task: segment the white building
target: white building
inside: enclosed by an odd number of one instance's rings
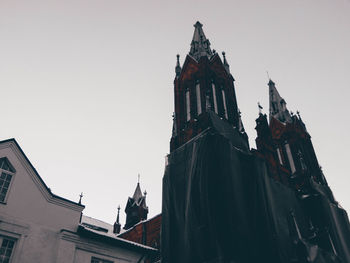
[[[0,141],[0,263],[92,263],[145,262],[147,258],[151,258],[158,250],[116,237],[110,229],[105,229],[100,226],[94,226],[94,222],[98,221],[82,216],[84,206],[53,194],[43,181],[14,139]]]

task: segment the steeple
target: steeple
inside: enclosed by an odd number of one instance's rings
[[[113,233],[118,234],[119,234],[121,229],[121,225],[119,221],[120,219],[119,220],[120,216],[120,204],[117,209],[118,209],[116,222],[114,224],[113,229]]]
[[[286,104],[285,100],[281,97],[275,86],[275,83],[270,79],[268,83],[269,88],[270,112],[270,121],[272,117],[273,117],[283,123],[292,122],[292,119],[290,114],[287,108],[286,109]]]
[[[147,219],[148,209],[147,205],[146,204],[146,191],[144,195],[143,195],[141,190],[139,180],[136,187],[136,188],[134,192],[133,197],[129,197],[126,206],[125,210],[126,216],[126,225],[125,223],[124,229],[128,229],[130,228],[139,222],[143,220]]]
[[[202,56],[206,56],[209,58],[211,57],[213,53],[210,48],[210,43],[208,39],[206,37],[203,31],[202,26],[203,26],[198,20],[195,25],[194,24],[195,30],[193,36],[193,38],[191,44],[191,48],[189,54],[190,55],[198,61]]]
[[[212,113],[216,114],[223,121],[229,124],[243,135],[244,140],[246,140],[246,135],[241,121],[239,116],[233,76],[229,73],[229,66],[224,51],[222,59],[215,51],[210,48],[210,43],[203,31],[202,24],[196,21],[190,52],[186,57],[181,69],[178,55],[175,69],[176,75],[174,82],[174,96],[175,100],[173,122],[172,138],[171,140],[170,151],[174,150],[188,141],[212,125],[211,120]]]

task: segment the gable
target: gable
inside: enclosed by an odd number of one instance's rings
[[[0,215],[5,215],[9,218],[17,218],[20,220],[36,222],[36,223],[50,225],[57,227],[61,226],[71,228],[79,222],[80,214],[84,208],[84,206],[56,195],[51,192],[30,162],[14,139],[4,141],[0,141],[0,167],[9,169],[8,173],[12,175],[10,184],[6,198],[0,205]]]

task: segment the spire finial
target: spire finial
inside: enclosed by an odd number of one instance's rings
[[[83,192],[81,192],[81,194],[79,196],[79,203],[80,205],[82,200],[83,194]]]
[[[120,221],[119,223],[120,212],[120,208],[121,209],[120,205],[118,205],[117,210],[118,210],[117,215],[117,219],[116,221],[119,225]]]
[[[260,103],[261,102],[256,103],[258,104],[259,114],[260,116],[262,114],[262,110],[263,108]]]
[[[228,74],[229,72],[230,74],[229,65],[226,59],[226,55],[225,51],[222,52],[223,58],[223,63],[225,68]]]
[[[177,77],[180,75],[181,71],[180,60],[179,62],[180,55],[178,54],[176,55],[177,59],[175,70],[176,76]]]
[[[120,205],[118,205],[117,210],[118,210],[117,214],[117,218],[116,221],[113,226],[113,232],[114,234],[118,234],[120,233],[121,225],[119,221],[121,220],[119,220],[120,216]]]
[[[266,71],[269,82],[271,80],[269,74],[269,73],[270,72]]]
[[[138,185],[140,181],[140,174],[138,174]]]

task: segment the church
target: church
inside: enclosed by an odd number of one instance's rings
[[[250,149],[247,135],[242,122],[235,90],[234,79],[224,52],[221,57],[216,51],[211,49],[209,40],[205,36],[202,23],[196,22],[190,50],[182,66],[178,56],[175,70],[173,130],[170,145],[170,152],[163,179],[161,246],[162,263],[195,263],[296,262],[350,262],[350,226],[347,214],[335,199],[319,164],[311,141],[311,137],[298,111],[296,115],[287,109],[286,102],[280,95],[274,82],[270,79],[268,83],[268,91],[270,103],[269,116],[262,113],[261,108],[256,123],[256,149]]]
[[[148,219],[147,193],[142,191],[138,181],[134,193],[125,200],[126,223],[120,223],[120,206],[114,225],[83,215],[84,205],[55,195],[44,182],[15,139],[0,141],[0,263],[64,262],[81,263],[153,262],[172,263],[242,263],[269,262],[273,263],[334,262],[350,262],[350,226],[347,213],[335,199],[320,166],[306,125],[299,112],[291,113],[272,79],[268,79],[267,90],[269,97],[269,115],[263,114],[261,106],[256,121],[256,149],[250,148],[248,138],[242,121],[235,90],[234,78],[224,52],[220,55],[212,47],[204,33],[202,24],[198,21],[194,26],[194,32],[189,52],[182,65],[178,54],[175,69],[173,127],[163,180],[162,213]]]

